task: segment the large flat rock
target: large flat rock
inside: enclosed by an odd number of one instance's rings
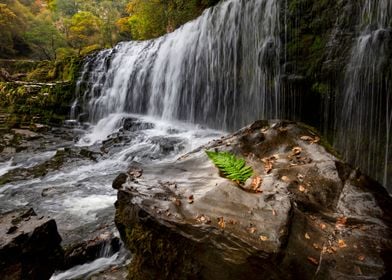
[[[392,251],[391,232],[392,218],[392,200],[383,187],[376,182],[339,160],[328,146],[310,127],[290,122],[268,121],[258,121],[236,133],[215,141],[170,163],[151,164],[147,166],[135,166],[115,180],[114,187],[119,189],[116,216],[116,224],[128,248],[135,254],[129,270],[129,278],[135,279],[378,279],[391,277]],[[249,182],[242,186],[221,176],[206,154],[205,150],[228,151],[244,158],[254,171],[254,179],[260,179],[261,183],[255,192]]]

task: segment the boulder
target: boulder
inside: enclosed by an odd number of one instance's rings
[[[391,279],[392,249],[391,233],[392,219],[392,199],[381,185],[342,161],[329,146],[313,129],[299,123],[280,121],[259,121],[235,133],[212,142],[170,163],[159,163],[143,166],[142,175],[137,177],[129,173],[127,179],[116,185],[118,192],[115,221],[125,245],[134,255],[129,267],[129,279],[344,279]],[[253,178],[243,186],[221,176],[219,171],[206,155],[205,151],[227,151],[245,159],[247,164],[253,168]]]
[[[47,279],[49,279],[57,267],[62,263],[63,257],[63,251],[60,245],[61,238],[57,230],[56,222],[52,219],[37,216],[31,208],[30,210],[18,210],[0,215],[0,271],[1,279],[8,280]]]

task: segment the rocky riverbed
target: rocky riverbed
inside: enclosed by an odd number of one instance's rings
[[[114,224],[116,191],[111,188],[114,178],[123,170],[127,170],[132,162],[144,163],[173,160],[180,153],[188,151],[222,134],[219,132],[183,123],[171,123],[135,115],[120,114],[110,116],[94,126],[87,124],[82,126],[75,122],[67,122],[63,128],[39,125],[23,126],[13,129],[4,130],[0,138],[0,215],[22,208],[33,208],[39,217],[49,217],[55,220],[62,240],[61,244],[64,250],[64,259],[55,265],[57,271],[52,279],[76,279],[80,278],[105,279],[105,275],[98,274],[103,270],[109,269],[109,274],[127,259],[127,252],[121,249],[118,233]],[[120,275],[124,272],[115,270]]]

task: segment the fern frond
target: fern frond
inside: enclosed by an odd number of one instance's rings
[[[242,184],[249,178],[253,175],[253,170],[250,166],[246,166],[245,160],[236,158],[233,154],[226,152],[220,152],[206,151],[207,156],[212,160],[212,162],[216,165],[226,178],[230,179],[230,180],[238,182]]]

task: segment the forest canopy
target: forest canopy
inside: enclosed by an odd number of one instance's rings
[[[197,17],[206,8],[220,1],[217,0],[74,0],[0,0],[0,58],[25,58],[53,60],[75,54],[84,55],[99,49],[112,47],[120,41],[135,40],[144,40],[157,37],[174,30],[184,23]]]

